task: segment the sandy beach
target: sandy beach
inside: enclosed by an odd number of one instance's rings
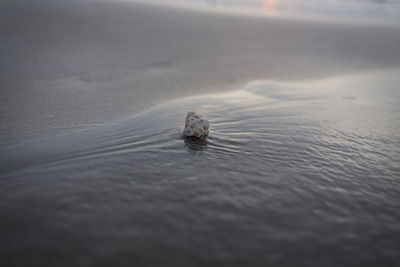
[[[365,10],[362,20],[343,19],[341,14],[331,17],[279,15],[271,13],[278,3],[296,3],[319,5],[317,1],[230,1],[240,4],[251,2],[267,7],[265,14],[233,12],[218,7],[229,1],[211,1],[201,8],[131,1],[75,0],[9,0],[0,3],[0,265],[15,267],[35,266],[70,267],[180,266],[185,267],[258,266],[303,267],[400,266],[400,27],[390,1],[369,1],[368,11],[378,7],[391,16],[391,21],[377,20]],[[202,139],[183,136],[186,113],[191,110],[202,112],[210,125],[208,135]],[[340,10],[365,4],[350,0],[340,2]],[[331,6],[326,5],[323,10],[329,12]]]
[[[0,77],[1,102],[0,109],[0,144],[14,143],[70,131],[124,118],[159,103],[181,97],[219,91],[236,89],[253,80],[260,79],[283,81],[314,80],[347,73],[396,68],[400,66],[400,27],[376,23],[336,22],[312,20],[286,19],[215,13],[127,2],[83,1],[2,1],[0,10],[1,20],[0,29],[2,36],[1,48]]]

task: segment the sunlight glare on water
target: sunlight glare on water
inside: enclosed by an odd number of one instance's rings
[[[395,0],[366,0],[362,1],[356,0],[326,0],[322,1],[318,0],[162,0],[148,0],[147,2],[196,8],[201,9],[205,8],[211,10],[216,10],[232,12],[247,12],[268,15],[280,15],[294,17],[313,17],[339,19],[354,20],[383,21],[400,22],[400,3]],[[141,0],[124,0],[127,1],[143,1]]]

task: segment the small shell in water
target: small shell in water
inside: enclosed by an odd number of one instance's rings
[[[209,131],[209,122],[207,118],[205,118],[203,114],[197,113],[198,112],[189,111],[186,118],[185,122],[184,135],[189,136],[193,136],[199,138],[203,138],[208,135]]]

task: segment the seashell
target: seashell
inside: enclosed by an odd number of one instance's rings
[[[205,118],[203,114],[197,113],[198,112],[189,111],[186,118],[185,122],[184,135],[189,136],[193,136],[199,138],[203,138],[208,135],[209,131],[209,122],[207,118]]]

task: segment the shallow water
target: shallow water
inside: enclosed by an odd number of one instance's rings
[[[307,83],[288,84],[259,81],[233,92],[187,98],[160,105],[124,120],[89,129],[16,146],[1,146],[0,151],[0,211],[2,235],[1,250],[6,256],[1,260],[9,266],[125,266],[129,265],[220,266],[379,266],[400,264],[398,249],[400,242],[400,124],[399,71],[372,73]],[[197,110],[207,115],[211,124],[211,133],[204,142],[182,138],[181,132],[187,110]]]
[[[370,21],[392,22],[396,23],[400,22],[400,6],[397,0],[340,0],[326,0],[322,1],[316,0],[162,0],[124,0],[127,1],[135,1],[160,4],[169,4],[175,6],[181,6],[195,8],[199,9],[204,8],[216,11],[239,12],[262,14],[268,16],[275,15],[308,17],[310,18],[314,17],[336,19]]]

